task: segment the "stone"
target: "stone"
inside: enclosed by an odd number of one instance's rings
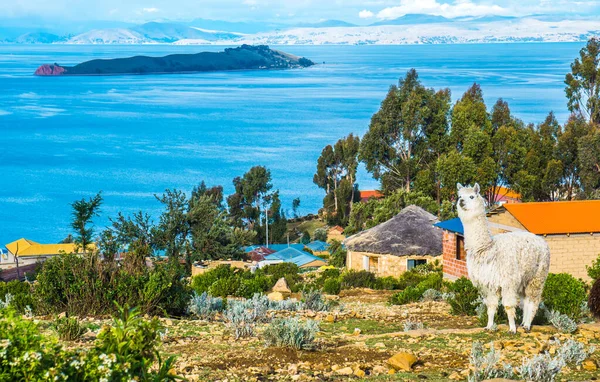
[[[166,326],[173,326],[173,321],[170,319],[165,319],[164,323],[165,323]]]
[[[347,366],[349,367],[342,368],[336,371],[338,375],[344,375],[348,376],[353,375],[354,371],[351,367]]]
[[[452,380],[461,380],[464,378],[457,372],[453,372],[448,378]]]
[[[58,316],[58,318],[65,318],[66,316],[66,312],[61,312]]]
[[[361,333],[361,329],[359,328],[355,328],[353,334],[355,336],[359,336]]]
[[[597,370],[597,366],[595,362],[592,360],[587,360],[582,363],[582,368],[587,371],[593,371]]]
[[[361,378],[365,377],[366,373],[362,369],[358,368],[356,368],[353,374],[358,377]]]
[[[288,285],[284,277],[281,277],[276,283],[272,289],[273,293],[274,292],[286,293],[291,294],[291,290]]]
[[[335,321],[335,317],[333,315],[329,314],[325,319],[326,322],[330,323],[334,323]]]
[[[284,299],[284,297],[282,293],[280,292],[272,292],[268,294],[267,297],[270,301],[283,301]]]
[[[374,366],[372,371],[374,375],[382,375],[387,373],[389,369],[384,366],[380,365],[375,365],[377,366]]]
[[[386,345],[383,343],[381,342],[377,342],[379,343],[375,343],[374,346],[374,347],[379,348],[386,348]]]
[[[395,370],[410,371],[412,370],[412,366],[417,362],[417,358],[413,355],[409,353],[400,352],[389,358],[387,362],[389,366],[395,369]]]

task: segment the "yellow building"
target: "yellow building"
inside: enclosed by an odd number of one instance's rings
[[[7,256],[2,256],[0,259],[0,264],[16,264],[16,258],[19,258],[19,264],[25,264],[35,262],[43,261],[48,258],[63,253],[84,253],[80,248],[78,251],[76,244],[72,243],[58,244],[42,244],[23,238],[22,238],[6,245],[8,252]],[[92,243],[89,249],[93,251],[96,249],[95,244]]]

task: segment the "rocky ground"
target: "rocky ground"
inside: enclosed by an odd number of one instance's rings
[[[457,317],[449,314],[449,306],[443,302],[429,302],[399,306],[389,306],[385,304],[389,293],[380,291],[355,290],[339,296],[340,310],[329,313],[302,312],[298,313],[283,312],[271,314],[284,315],[297,314],[303,318],[321,320],[321,328],[315,349],[311,351],[266,347],[261,337],[262,325],[257,328],[256,337],[236,341],[223,321],[210,322],[195,320],[162,319],[167,329],[164,339],[163,352],[178,356],[177,372],[192,381],[253,381],[286,380],[292,381],[385,380],[428,380],[433,381],[466,380],[470,372],[469,357],[473,341],[485,343],[488,348],[492,345],[502,353],[501,360],[516,366],[521,365],[523,359],[547,350],[552,354],[557,349],[549,340],[559,339],[563,341],[571,338],[589,345],[595,345],[599,350],[577,368],[566,367],[558,379],[562,381],[600,380],[600,323],[586,324],[573,334],[561,334],[551,327],[536,327],[529,333],[520,332],[515,335],[507,333],[507,327],[500,325],[498,332],[484,332],[473,317]],[[419,321],[425,324],[425,329],[404,332],[404,322],[408,320]],[[88,333],[85,339],[68,346],[87,346],[95,335]]]

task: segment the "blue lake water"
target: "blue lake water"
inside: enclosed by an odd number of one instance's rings
[[[552,109],[563,123],[567,116],[563,79],[582,43],[547,43],[541,44],[435,45],[419,46],[286,46],[279,49],[309,58],[321,64],[308,69],[283,71],[249,71],[172,75],[41,78],[31,74],[42,63],[74,64],[91,59],[219,50],[223,47],[133,46],[0,46],[0,246],[22,237],[42,242],[57,242],[69,234],[70,202],[102,190],[105,201],[97,226],[103,226],[119,211],[130,213],[141,209],[156,215],[161,207],[153,195],[171,187],[188,191],[203,179],[208,185],[221,184],[229,194],[233,191],[232,178],[241,175],[253,165],[264,165],[271,169],[274,188],[280,190],[285,208],[291,209],[291,199],[301,197],[301,213],[316,212],[325,194],[311,182],[317,159],[323,147],[350,133],[363,134],[389,87],[411,68],[417,68],[424,85],[437,88],[449,86],[455,100],[475,81],[481,84],[489,107],[500,97],[508,101],[514,113],[527,122],[539,123]],[[377,188],[377,183],[361,168],[358,179],[362,189]]]

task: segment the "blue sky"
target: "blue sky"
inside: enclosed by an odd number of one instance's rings
[[[234,21],[305,22],[314,22],[327,19],[340,19],[364,24],[384,19],[396,18],[408,13],[422,13],[449,17],[495,15],[521,16],[531,14],[572,14],[598,16],[600,12],[600,1],[582,0],[578,1],[558,0],[513,0],[495,1],[463,0],[448,1],[440,0],[104,0],[100,1],[80,0],[1,0],[0,5],[0,14],[7,18],[14,18],[34,16],[75,20],[113,20],[135,22],[158,20],[189,20],[195,18],[203,18]]]

